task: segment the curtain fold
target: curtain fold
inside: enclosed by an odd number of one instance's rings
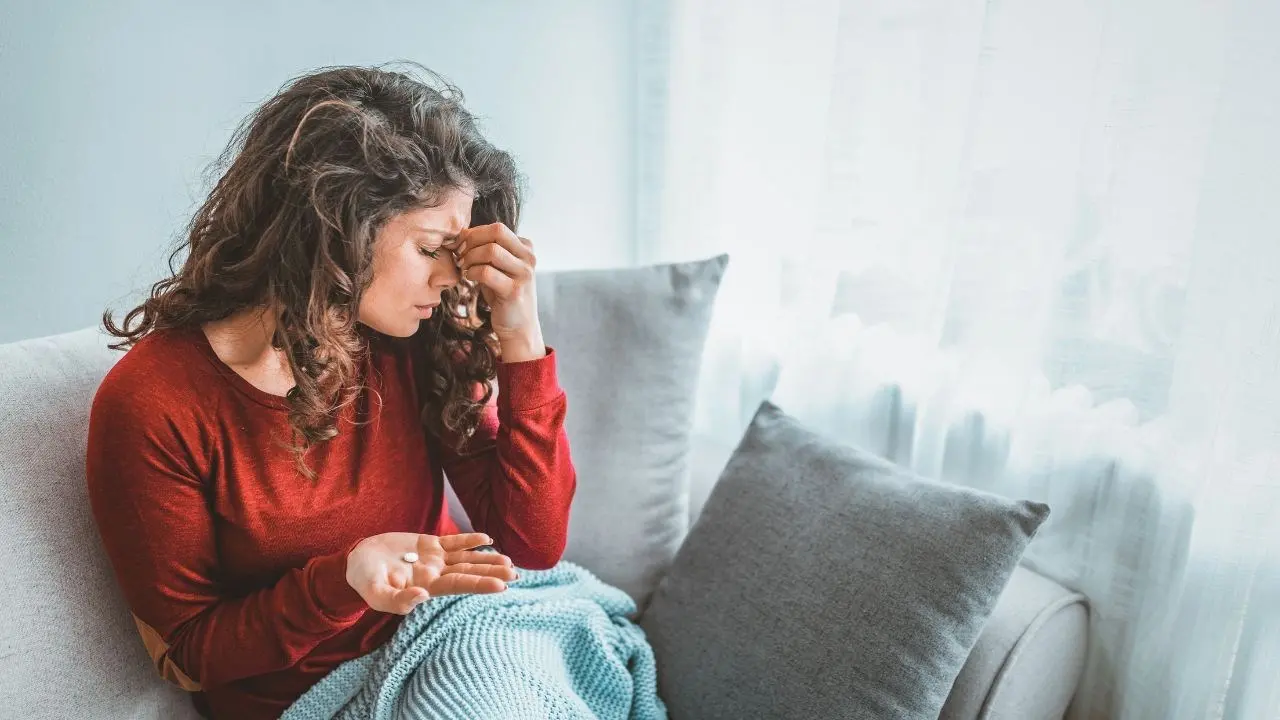
[[[698,441],[728,456],[759,401],[769,396],[802,419],[934,477],[1051,503],[1053,515],[1029,550],[1026,563],[1092,598],[1092,651],[1071,718],[1280,718],[1280,309],[1280,26],[1280,4],[1270,0],[1113,0],[988,2],[944,0],[668,0],[637,4],[640,135],[636,258],[642,262],[688,259],[728,250],[732,257],[706,356],[696,429]]]

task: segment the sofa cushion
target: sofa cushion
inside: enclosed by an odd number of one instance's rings
[[[653,644],[659,672],[659,691],[675,718],[937,717],[959,672],[1027,544],[1048,514],[1048,507],[927,480],[862,451],[836,443],[804,427],[768,401],[760,407],[640,622]]]
[[[0,537],[0,565],[7,573],[0,587],[0,645],[5,657],[0,678],[0,705],[6,717],[39,718],[197,718],[188,695],[164,683],[150,664],[99,541],[89,509],[84,472],[87,418],[94,391],[119,354],[107,348],[107,337],[94,329],[0,346]]]
[[[545,272],[538,275],[538,304],[545,341],[556,350],[559,379],[568,397],[566,428],[578,480],[564,559],[583,565],[605,581],[628,592],[642,608],[688,531],[688,484],[690,437],[699,367],[716,295],[729,256],[723,255],[705,260],[625,269]],[[452,495],[450,513],[465,527],[465,514]]]

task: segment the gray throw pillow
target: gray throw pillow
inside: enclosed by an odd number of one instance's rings
[[[691,432],[699,369],[716,295],[729,258],[726,254],[705,260],[623,269],[540,272],[537,279],[539,312],[546,343],[556,350],[558,376],[567,396],[566,429],[579,484],[571,510],[568,544],[564,557],[589,569],[606,582],[625,590],[642,608],[688,532],[689,461]],[[461,515],[455,498],[451,498],[452,514]]]
[[[652,642],[658,664],[659,691],[674,718],[937,718],[954,681],[1032,536],[1048,515],[1048,507],[927,480],[865,452],[825,439],[766,401],[760,408],[640,621]]]

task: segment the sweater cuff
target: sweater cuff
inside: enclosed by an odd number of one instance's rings
[[[555,352],[552,347],[546,345],[546,356],[534,359],[509,363],[498,362],[497,367],[498,395],[497,400],[499,409],[502,414],[536,409],[555,401],[563,395],[563,391],[558,382]]]
[[[367,603],[350,585],[346,579],[346,566],[348,550],[314,558],[307,565],[308,585],[313,599],[320,611],[335,623],[343,624],[355,621],[368,609]]]

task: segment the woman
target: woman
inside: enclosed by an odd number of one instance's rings
[[[402,616],[433,595],[501,592],[518,567],[549,568],[561,558],[576,480],[563,425],[566,402],[537,318],[532,245],[514,234],[521,200],[513,161],[482,138],[455,89],[427,73],[426,80],[380,69],[335,68],[300,77],[248,118],[223,156],[224,173],[190,224],[184,265],[117,325],[105,313],[104,324],[128,351],[106,377],[95,398],[90,421],[87,468],[91,503],[101,536],[146,647],[164,677],[195,693],[198,708],[211,717],[273,718],[334,667],[372,650],[392,636]],[[446,473],[477,532],[462,535],[447,515],[442,473]]]

